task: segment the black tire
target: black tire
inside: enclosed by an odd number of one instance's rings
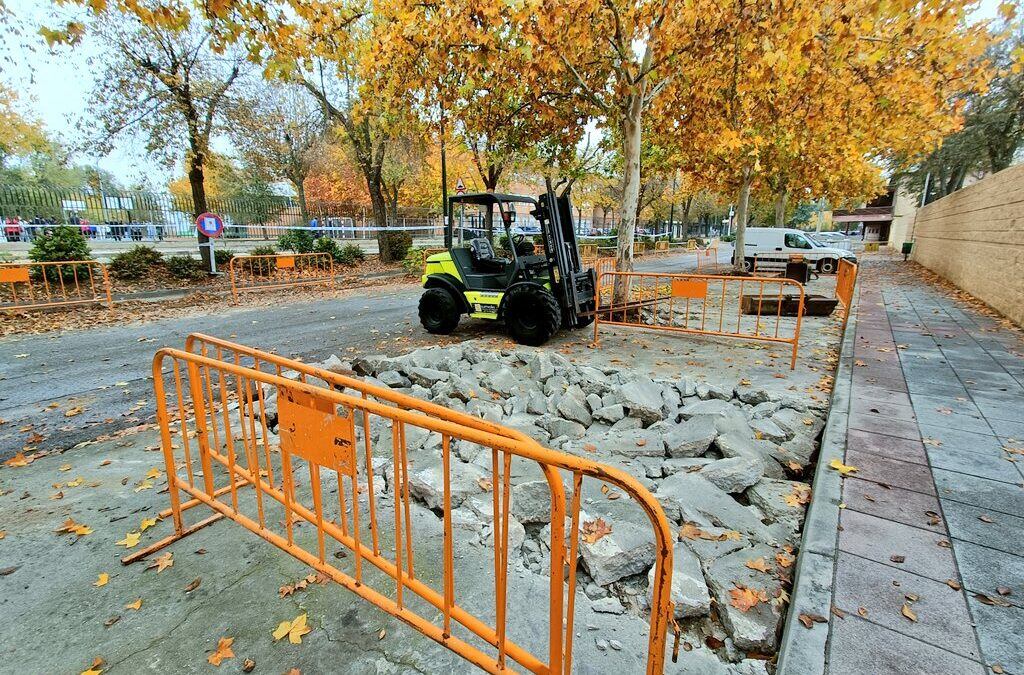
[[[418,306],[419,317],[422,325],[429,333],[445,335],[451,334],[458,325],[461,313],[457,300],[452,296],[451,292],[443,288],[428,288],[421,297]]]
[[[549,292],[536,286],[523,285],[512,287],[506,294],[504,301],[504,321],[511,336],[518,343],[530,346],[540,346],[549,340],[559,328],[562,320],[560,308],[554,296]]]
[[[745,257],[744,259],[743,270],[749,273],[754,271],[755,263],[755,257]]]
[[[831,258],[824,258],[820,260],[819,259],[817,267],[819,272],[825,274],[832,274],[836,273],[838,266],[838,260]]]

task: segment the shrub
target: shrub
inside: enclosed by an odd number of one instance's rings
[[[724,235],[719,239],[723,242],[727,242],[727,243],[735,241],[735,235],[729,234],[725,234],[727,235]]]
[[[365,260],[365,253],[361,247],[353,243],[349,243],[341,248],[340,253],[339,261],[350,266],[354,266]]]
[[[407,232],[399,231],[401,232],[385,232],[382,242],[383,246],[382,257],[391,260],[404,260],[409,249],[412,245],[412,236]]]
[[[276,261],[272,259],[260,259],[248,263],[247,267],[252,274],[260,276],[270,276],[276,269]],[[277,255],[277,251],[273,245],[265,245],[256,247],[250,250],[248,255],[253,256],[270,256]]]
[[[150,246],[136,245],[127,251],[120,253],[113,257],[108,267],[109,271],[115,278],[123,280],[135,280],[143,278],[151,273],[151,267],[163,264],[163,255]]]
[[[15,261],[14,255],[8,251],[4,251],[0,250],[0,263],[10,263]]]
[[[169,256],[165,262],[167,270],[173,277],[184,280],[198,280],[203,278],[208,273],[204,267],[201,259],[194,258],[190,255]]]
[[[424,253],[425,249],[421,248],[410,248],[402,261],[402,265],[406,273],[411,276],[422,276],[424,269]]]
[[[31,260],[37,262],[50,262],[87,260],[91,259],[91,253],[86,239],[79,230],[65,226],[60,226],[53,229],[47,230],[36,238],[28,254]],[[76,266],[61,266],[59,275],[66,280],[74,279],[76,275]],[[37,269],[34,273],[37,277],[42,278],[41,269],[46,269],[46,277],[50,280],[58,280],[58,271],[57,267]]]
[[[219,266],[227,265],[236,255],[233,251],[227,249],[223,250],[214,250],[215,264]]]
[[[313,253],[322,253],[329,254],[335,262],[341,262],[341,250],[336,241],[328,237],[321,237],[316,239],[313,248]]]
[[[290,230],[285,234],[280,236],[277,243],[280,249],[291,251],[300,254],[313,252],[315,243],[315,239],[308,230]]]

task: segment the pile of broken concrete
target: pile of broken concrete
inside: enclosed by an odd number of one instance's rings
[[[399,357],[367,356],[345,363],[333,356],[324,366],[337,371],[351,370],[371,382],[522,431],[546,447],[621,468],[637,478],[657,498],[677,535],[671,596],[684,634],[684,648],[710,653],[735,672],[757,672],[776,649],[810,487],[806,481],[825,415],[824,405],[787,388],[783,379],[775,389],[742,382],[730,388],[693,381],[652,379],[623,368],[580,365],[553,351],[519,348],[496,351],[477,341],[420,350]],[[655,548],[650,522],[633,501],[617,489],[589,479],[583,482],[581,523],[600,536],[581,537],[579,580],[594,613],[644,615],[649,607]],[[512,469],[511,565],[545,575],[550,537],[550,493],[537,465],[519,459]],[[482,541],[491,539],[491,451],[469,443],[454,443],[451,474],[453,518],[457,526],[478,528]],[[409,427],[410,487],[414,498],[436,512],[444,506],[440,437]],[[382,425],[371,430],[381,473],[391,486],[391,431]],[[616,647],[606,640],[595,638],[598,651]],[[565,476],[568,495],[572,481]]]

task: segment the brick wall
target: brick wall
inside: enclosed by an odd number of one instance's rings
[[[1024,164],[1002,171],[917,210],[913,231],[914,246],[913,259],[942,276],[1008,317],[1019,325],[1024,325]]]

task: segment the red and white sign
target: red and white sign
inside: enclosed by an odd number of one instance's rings
[[[466,187],[461,177],[457,181],[455,188],[457,194],[464,194],[466,191]]]
[[[215,213],[206,212],[199,215],[196,219],[196,228],[199,233],[208,237],[213,238],[220,237],[223,231],[224,225],[222,218]]]

